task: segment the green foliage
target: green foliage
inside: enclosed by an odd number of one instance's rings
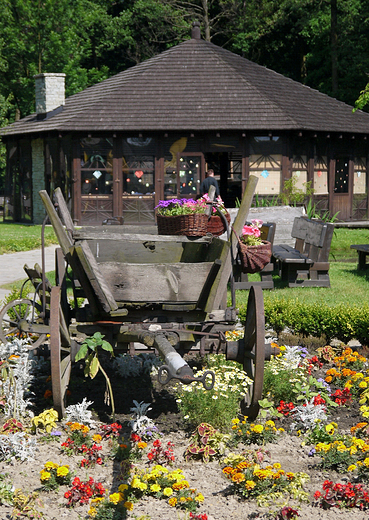
[[[284,205],[290,205],[294,206],[298,204],[301,204],[314,193],[314,189],[312,187],[312,181],[305,182],[303,185],[305,189],[301,189],[297,188],[298,177],[293,175],[290,179],[284,180],[283,189],[280,195],[280,199]]]
[[[177,402],[179,410],[183,416],[191,425],[195,426],[201,423],[211,423],[213,427],[221,431],[228,431],[232,418],[238,414],[240,399],[247,393],[250,381],[238,363],[230,361],[226,361],[224,355],[218,354],[216,355],[211,355],[206,358],[207,369],[211,369],[215,374],[215,382],[213,390],[204,390],[202,383],[193,383],[190,385],[177,384],[176,390],[178,397]],[[204,372],[200,371],[195,375],[199,376]]]
[[[11,505],[13,500],[13,487],[11,483],[10,482],[6,482],[7,477],[8,479],[8,474],[0,474],[0,505],[6,504],[7,505]]]
[[[336,212],[333,216],[330,216],[330,214],[329,210],[321,211],[320,212],[316,204],[313,204],[312,199],[310,198],[307,203],[306,208],[306,213],[309,219],[319,219],[323,221],[323,222],[327,222],[334,223],[337,219],[337,217],[340,211]]]
[[[294,374],[294,370],[283,369],[276,374],[271,365],[266,362],[264,373],[264,378],[263,395],[267,395],[273,402],[278,404],[282,400],[288,402],[293,402],[295,395],[294,388],[291,383],[291,379]]]
[[[75,357],[75,362],[85,359],[85,368],[84,373],[86,377],[88,376],[92,379],[94,379],[99,371],[101,371],[105,377],[111,400],[113,419],[115,415],[115,409],[113,393],[109,377],[101,365],[98,356],[98,348],[101,348],[105,351],[110,352],[113,356],[113,348],[108,342],[103,339],[104,337],[100,332],[96,332],[91,338],[87,338],[80,348]]]

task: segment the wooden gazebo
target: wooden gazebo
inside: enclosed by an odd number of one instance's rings
[[[282,191],[285,180],[294,176],[301,190],[309,180],[315,190],[314,201],[323,209],[338,214],[341,220],[366,219],[368,207],[368,155],[369,115],[360,111],[353,113],[350,106],[201,39],[199,27],[195,22],[191,38],[167,51],[64,100],[64,74],[41,74],[35,79],[41,86],[36,93],[36,112],[2,129],[2,137],[7,146],[7,176],[4,219],[39,222],[44,218],[37,191],[44,189],[50,191],[59,185],[69,203],[75,223],[84,225],[100,223],[108,217],[124,217],[125,223],[152,223],[155,219],[154,207],[160,199],[175,197],[196,197],[207,168],[213,168],[220,183],[221,195],[227,206],[232,207],[241,196],[251,172],[259,177],[257,192],[259,198],[274,198]],[[62,96],[52,98],[55,90]]]

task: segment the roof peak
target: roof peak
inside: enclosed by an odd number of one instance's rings
[[[192,25],[191,38],[201,40],[201,37],[200,24],[198,21],[194,21]]]

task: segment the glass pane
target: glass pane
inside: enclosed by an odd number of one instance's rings
[[[154,183],[154,156],[132,156],[126,155],[123,159],[123,190],[124,194],[140,195],[151,194],[155,194]]]
[[[112,166],[113,168],[113,143],[112,139],[102,138],[86,138],[81,140],[81,188],[82,194],[108,194],[112,193],[113,183]]]
[[[185,157],[181,157],[180,160],[179,183],[179,195],[189,195],[196,196],[199,192],[200,180],[200,176],[201,158],[198,156],[189,156]]]
[[[366,161],[365,157],[356,157],[354,164],[354,194],[366,194]]]
[[[191,155],[180,156],[179,163],[179,170],[178,175],[176,164],[165,156],[164,188],[164,193],[166,198],[177,197],[195,197],[199,194],[200,182],[201,156]]]
[[[337,158],[336,161],[335,179],[335,183],[334,192],[337,193],[348,193],[349,168],[349,158]]]

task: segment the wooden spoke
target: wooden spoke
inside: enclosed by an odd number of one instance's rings
[[[0,341],[5,344],[11,341],[14,337],[26,340],[29,346],[29,350],[35,349],[47,340],[47,333],[48,327],[45,326],[41,317],[42,309],[39,304],[28,299],[18,299],[10,302],[1,309],[0,314]]]
[[[265,354],[265,319],[264,312],[263,293],[261,287],[257,286],[252,286],[249,295],[247,308],[244,339],[244,354],[243,367],[248,376],[252,379],[253,382],[246,397],[241,404],[241,413],[246,416],[252,421],[257,417],[260,408],[258,401],[262,398]]]
[[[59,416],[60,421],[65,413],[66,393],[70,379],[71,367],[71,357],[70,352],[64,357],[62,357],[62,336],[61,331],[65,330],[61,327],[60,296],[60,287],[57,286],[52,288],[51,292],[50,311],[50,345],[51,367],[52,390],[54,407]]]

